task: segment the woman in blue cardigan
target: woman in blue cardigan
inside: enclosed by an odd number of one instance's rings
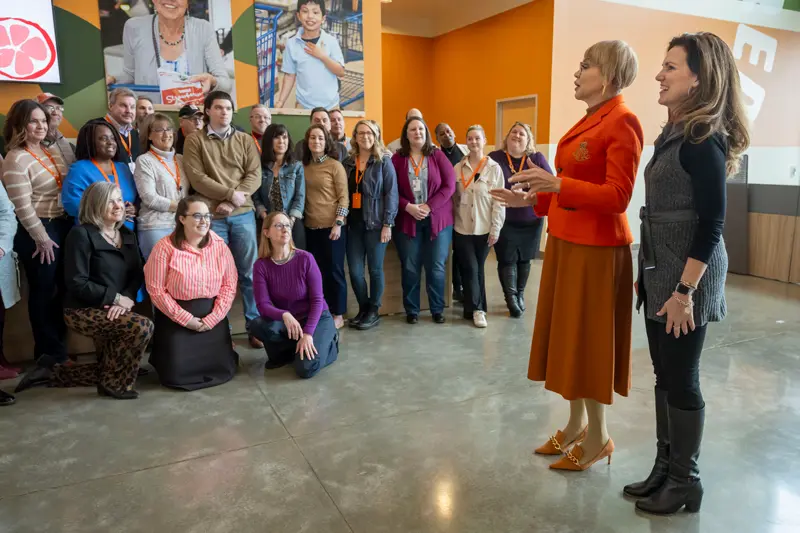
[[[62,188],[62,202],[66,212],[77,219],[81,197],[91,183],[105,180],[116,184],[120,187],[126,207],[126,219],[125,226],[132,230],[134,229],[134,219],[138,202],[138,195],[133,176],[128,165],[122,161],[122,156],[118,150],[118,134],[104,119],[96,119],[88,122],[80,129],[77,141],[76,154],[77,161],[71,166]]]

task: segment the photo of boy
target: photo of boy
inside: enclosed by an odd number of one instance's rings
[[[296,100],[298,108],[311,109],[317,107],[332,109],[338,107],[340,102],[339,87],[339,80],[345,76],[345,61],[338,39],[323,29],[326,20],[327,10],[324,0],[298,0],[296,18],[301,26],[295,35],[287,39],[283,53],[282,70],[284,76],[279,95],[275,102],[275,108],[283,108],[296,84]]]

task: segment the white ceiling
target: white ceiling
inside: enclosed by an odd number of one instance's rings
[[[382,28],[384,32],[404,34],[425,37],[434,37],[465,26],[533,1],[534,0],[392,0],[392,2],[382,4]]]

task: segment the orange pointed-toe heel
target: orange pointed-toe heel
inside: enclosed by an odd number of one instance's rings
[[[614,444],[610,438],[598,454],[590,461],[584,464],[580,464],[584,453],[583,448],[579,444],[567,451],[565,456],[549,466],[551,469],[575,471],[582,471],[586,470],[594,464],[607,456],[609,465],[611,463],[611,459],[614,449]]]
[[[581,442],[585,438],[588,426],[587,426],[572,440],[568,442],[565,442],[565,435],[561,430],[557,430],[556,434],[551,436],[549,440],[543,445],[535,449],[534,453],[542,455],[560,455],[566,452],[573,444]]]

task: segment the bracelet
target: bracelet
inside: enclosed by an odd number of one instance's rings
[[[680,284],[685,286],[691,289],[696,290],[697,290],[698,287],[697,284],[694,284],[688,281],[682,280],[681,279]]]
[[[684,301],[676,296],[674,295],[673,294],[672,298],[682,305],[684,308],[688,308],[693,306],[693,302],[690,298],[688,301]]]

